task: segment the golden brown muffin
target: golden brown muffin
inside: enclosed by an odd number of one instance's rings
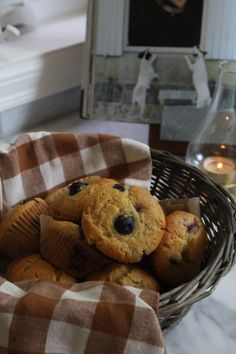
[[[82,227],[87,241],[90,245],[94,245],[97,249],[107,256],[124,263],[135,263],[140,261],[144,255],[148,255],[155,250],[159,244],[164,233],[165,223],[165,217],[162,208],[154,197],[148,191],[136,186],[126,186],[123,188],[109,188],[105,186],[91,197],[84,211],[82,218]]]
[[[44,258],[62,270],[75,277],[80,280],[82,279],[92,272],[99,269],[105,265],[111,264],[115,260],[110,259],[88,245],[81,231],[81,229],[77,224],[67,221],[59,221],[47,216],[41,216],[41,238],[40,251]]]
[[[160,291],[159,285],[155,278],[147,272],[139,267],[129,264],[124,264],[116,263],[109,266],[100,271],[91,274],[87,277],[86,281],[105,281],[119,284],[120,285],[137,287],[138,288],[147,289],[156,291]]]
[[[88,201],[91,196],[104,185],[108,185],[112,186],[117,184],[117,181],[113,179],[103,178],[96,176],[92,176],[90,177],[86,177],[72,183],[67,186],[54,191],[47,196],[44,200],[48,203],[51,215],[55,216],[62,220],[65,220],[77,222],[81,219],[82,214],[85,205]]]
[[[200,219],[196,216],[190,213],[182,211],[175,211],[167,216],[167,224],[165,233],[160,244],[151,256],[151,261],[157,276],[162,282],[168,285],[173,286],[179,285],[179,284],[190,281],[198,272],[207,246],[207,238],[204,226]]]
[[[43,199],[39,198],[34,198],[34,199],[24,202],[15,206],[8,210],[8,211],[3,218],[0,225],[0,252],[11,258],[15,258],[27,254],[31,254],[39,251],[40,239],[40,214],[48,214],[48,207],[46,203]]]
[[[76,279],[65,273],[61,271],[41,257],[41,254],[35,254],[26,256],[16,260],[11,264],[7,272],[6,277],[8,281],[14,282],[18,282],[35,279],[38,279],[42,281],[57,281],[63,283],[72,283],[70,284],[76,283]]]

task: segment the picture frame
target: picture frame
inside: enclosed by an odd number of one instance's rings
[[[201,43],[201,35],[203,15],[204,0],[149,0],[145,1],[139,0],[126,0],[124,34],[124,50],[137,52],[148,47],[151,51],[159,53],[190,53],[193,46]],[[148,17],[148,21],[144,20]]]
[[[129,45],[128,41],[129,35],[128,19],[130,15],[130,2],[136,3],[136,0],[88,0],[87,37],[86,41],[81,100],[81,118],[111,121],[120,121],[130,123],[141,123],[159,127],[159,141],[176,141],[184,144],[191,136],[187,136],[182,141],[180,137],[171,136],[170,140],[163,140],[161,127],[163,106],[167,104],[187,105],[194,106],[196,93],[193,86],[191,73],[186,63],[185,56],[192,54],[192,47],[181,47],[182,43],[177,43],[178,47],[169,47],[168,45],[160,47],[153,46]],[[156,61],[153,62],[153,72],[159,75],[159,80],[151,80],[147,89],[144,114],[140,116],[139,110],[133,108],[132,97],[138,78],[140,67],[139,53],[148,49],[151,54],[156,56]],[[198,20],[199,26],[198,31],[200,48],[209,43],[209,23],[216,28],[217,24],[211,13],[212,0],[202,0],[202,17]],[[214,59],[214,53],[218,52],[212,46],[206,59]],[[215,68],[211,69],[210,85],[214,88]],[[214,14],[219,13],[222,2],[215,0],[217,4],[217,9]],[[222,53],[216,57],[224,57],[225,53]],[[219,31],[223,28],[220,24],[218,20]]]
[[[145,110],[144,114],[140,114],[139,106],[134,107],[132,100],[133,91],[138,80],[140,69],[140,61],[138,57],[139,53],[148,48],[140,46],[128,46],[126,41],[128,28],[127,19],[130,14],[130,5],[132,0],[101,0],[93,1],[89,0],[88,9],[87,36],[84,65],[85,67],[82,89],[81,112],[81,116],[88,119],[123,121],[129,123],[160,124],[161,120],[161,103],[159,97],[160,90],[167,88],[170,81],[173,87],[173,76],[177,78],[174,84],[176,88],[184,83],[186,88],[191,87],[191,75],[188,70],[184,59],[184,54],[189,54],[192,48],[157,48],[153,47],[148,50],[153,54],[158,55],[160,49],[161,56],[152,64],[153,71],[160,80],[149,80],[146,95]],[[200,0],[202,3],[207,0]]]

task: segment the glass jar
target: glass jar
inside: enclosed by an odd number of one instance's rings
[[[204,122],[198,129],[188,145],[185,161],[197,167],[207,174],[214,182],[223,186],[228,189],[231,193],[236,195],[236,62],[224,62],[220,62],[218,77],[211,104],[208,109]]]

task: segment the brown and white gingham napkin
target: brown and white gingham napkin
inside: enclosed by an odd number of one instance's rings
[[[48,283],[40,282],[24,284],[23,289],[0,278],[0,354],[7,354],[43,354],[78,354],[82,353],[97,354],[118,354],[122,353],[131,354],[165,354],[164,345],[157,317],[158,296],[155,292],[100,282],[86,282],[74,285],[70,288],[52,282]]]
[[[14,144],[5,144],[0,147],[0,176],[1,180],[0,193],[0,211],[23,200],[26,200],[35,196],[43,196],[48,192],[71,181],[84,176],[95,175],[114,178],[120,180],[125,180],[126,183],[139,185],[145,188],[149,188],[151,172],[151,161],[149,149],[147,145],[128,139],[123,139],[119,137],[107,135],[87,133],[79,134],[63,133],[36,132],[38,133],[30,133],[20,136]]]
[[[13,284],[0,277],[0,354],[77,354],[81,353],[96,354],[116,353],[139,354],[160,354],[165,353],[165,348],[157,317],[159,294],[155,292],[99,282],[86,282],[74,285],[69,288],[58,283],[30,282],[19,284]],[[81,177],[91,175],[98,175],[115,178],[130,184],[137,184],[148,189],[150,184],[151,170],[151,160],[149,148],[145,145],[131,140],[112,136],[93,134],[52,133],[40,132],[20,136],[14,144],[8,144],[0,146],[0,207],[2,214],[6,211],[8,207],[17,203],[22,200],[29,199],[35,196],[44,196],[48,192]]]

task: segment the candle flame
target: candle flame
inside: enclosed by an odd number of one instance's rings
[[[227,121],[231,118],[228,116],[226,116],[225,119]]]
[[[218,169],[222,169],[223,165],[220,161],[217,165],[217,167]]]

